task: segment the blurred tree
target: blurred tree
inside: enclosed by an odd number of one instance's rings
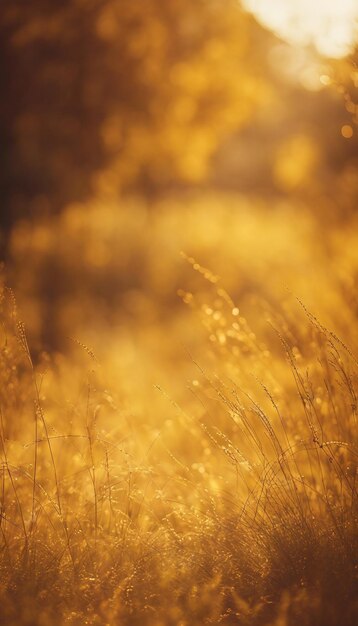
[[[266,38],[256,36],[258,27],[252,18],[240,10],[236,0],[182,0],[137,2],[132,0],[65,0],[58,4],[50,0],[10,0],[3,5],[0,18],[1,53],[4,60],[0,80],[2,93],[6,94],[0,105],[3,146],[1,161],[2,225],[7,230],[18,217],[49,211],[57,211],[68,202],[85,197],[94,191],[109,192],[133,188],[145,195],[169,185],[197,182],[206,178],[210,159],[221,140],[238,128],[252,115],[256,104],[269,96],[262,50]]]
[[[131,236],[128,231],[129,202],[121,203],[127,218],[120,222],[118,196],[127,192],[150,198],[191,186],[224,188],[263,196],[269,209],[274,206],[274,195],[287,195],[289,203],[304,206],[320,214],[350,212],[358,195],[358,180],[356,162],[358,133],[349,130],[357,100],[352,84],[356,80],[351,61],[337,61],[334,68],[348,110],[342,106],[342,95],[316,84],[319,72],[312,77],[312,55],[284,44],[241,9],[238,0],[61,0],[4,0],[0,14],[1,92],[7,96],[0,101],[0,131],[2,139],[0,178],[2,204],[0,222],[4,242],[10,241],[9,264],[18,284],[25,285],[34,308],[32,318],[42,325],[42,345],[49,346],[59,334],[56,325],[60,310],[82,288],[108,299],[135,286],[152,285],[141,268],[150,262],[144,249],[148,242],[137,235],[142,227],[139,219]],[[130,261],[117,266],[113,259],[126,236],[130,251],[121,255]],[[100,208],[91,222],[89,198],[98,196]],[[115,223],[122,223],[115,241],[110,237]],[[91,237],[83,226],[85,219],[91,224]],[[44,305],[40,315],[34,303],[36,299]],[[111,207],[112,214],[105,216],[103,207]],[[207,211],[220,211],[218,202]],[[159,206],[156,201],[142,205]]]

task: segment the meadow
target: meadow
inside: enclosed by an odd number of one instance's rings
[[[357,550],[358,200],[358,52],[357,9],[353,0],[169,0],[10,0],[0,10],[0,138],[0,626],[354,626],[358,623]]]
[[[62,351],[41,352],[36,345],[36,316],[23,288],[22,301],[4,284],[1,297],[1,536],[1,622],[7,625],[104,624],[172,625],[217,624],[354,626],[356,615],[356,475],[357,367],[355,333],[357,264],[354,217],[339,225],[317,220],[311,212],[283,207],[280,202],[271,211],[236,196],[193,197],[188,205],[168,199],[164,210],[148,214],[138,200],[122,214],[96,204],[83,206],[84,220],[77,205],[60,217],[61,229],[45,222],[37,225],[30,240],[21,224],[12,244],[21,260],[20,244],[32,245],[37,267],[33,281],[43,276],[54,234],[61,230],[68,265],[81,273],[81,261],[89,267],[87,281],[72,302],[59,301]],[[101,251],[114,250],[112,269],[137,263],[139,283],[105,308],[98,295],[110,261],[100,264]],[[131,231],[131,246],[115,246],[119,233]],[[177,240],[165,243],[169,225]],[[69,271],[68,279],[79,285],[78,277]],[[137,252],[141,261],[127,258]],[[25,285],[29,269],[23,267]]]

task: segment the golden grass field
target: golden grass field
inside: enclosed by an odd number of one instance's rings
[[[146,217],[140,204],[122,215],[127,233],[132,228],[153,247],[137,240],[139,251],[148,251],[138,271],[145,274],[148,289],[128,292],[120,319],[94,324],[95,297],[81,311],[78,303],[72,304],[79,318],[68,313],[62,352],[30,354],[26,333],[26,309],[31,323],[32,308],[23,295],[24,315],[14,293],[4,285],[1,296],[1,622],[7,626],[72,624],[184,625],[221,624],[354,626],[356,614],[356,470],[357,372],[355,322],[357,304],[355,288],[358,266],[353,218],[340,226],[318,222],[305,210],[287,215],[279,205],[269,215],[260,205],[249,207],[239,198],[215,196],[216,212],[205,214],[210,200],[191,200],[189,209],[168,201],[165,212]],[[94,206],[86,206],[87,222],[78,217],[79,207],[60,218],[68,225],[64,245],[79,252],[73,241],[81,225],[81,241],[91,249],[80,253],[98,269],[95,253],[118,224],[118,210],[101,214],[102,233]],[[32,239],[40,266],[46,240],[57,231],[40,224]],[[123,245],[112,262],[127,263],[130,249]],[[177,245],[164,246],[169,224],[177,236]],[[189,247],[198,257],[176,253]]]
[[[0,13],[0,361],[0,626],[356,626],[358,622],[357,548],[358,198],[358,9],[352,0],[51,0],[3,2]]]

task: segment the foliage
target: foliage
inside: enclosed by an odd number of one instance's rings
[[[28,214],[31,200],[34,214],[57,210],[71,200],[84,198],[95,189],[108,193],[134,186],[145,193],[176,183],[201,180],[207,176],[209,162],[218,145],[227,135],[240,128],[252,115],[259,98],[265,99],[268,91],[262,59],[255,38],[257,27],[247,15],[237,10],[236,1],[226,0],[224,10],[221,2],[178,0],[168,3],[155,0],[140,2],[110,0],[85,2],[81,0],[54,3],[50,0],[42,0],[31,4],[18,0],[5,7],[0,20],[3,50],[9,70],[3,77],[3,88],[7,93],[7,102],[2,111],[2,122],[7,143],[7,153],[2,170],[9,219]]]
[[[1,399],[2,465],[2,620],[8,624],[57,623],[59,610],[66,624],[88,623],[159,624],[189,623],[296,624],[319,625],[353,624],[355,612],[356,486],[356,452],[354,438],[357,416],[356,361],[350,349],[303,306],[293,302],[284,319],[279,312],[272,319],[268,344],[257,337],[230,297],[217,283],[215,276],[193,261],[194,269],[208,281],[208,288],[196,294],[181,293],[202,319],[209,348],[205,364],[191,362],[197,376],[190,385],[192,401],[182,408],[158,387],[162,399],[161,414],[153,415],[149,408],[132,416],[124,406],[125,398],[104,388],[104,372],[92,350],[76,341],[75,346],[91,364],[84,378],[83,359],[70,363],[59,356],[34,366],[12,294],[3,290],[2,309],[4,336],[1,354],[3,386]]]
[[[0,622],[10,626],[109,626],[200,626],[204,624],[256,626],[353,626],[356,622],[357,474],[357,367],[355,330],[358,309],[357,148],[357,87],[356,54],[336,60],[319,58],[312,48],[296,48],[262,27],[233,0],[63,0],[14,1],[5,3],[0,16],[1,51],[5,60],[0,81],[5,97],[0,104],[4,156],[0,169],[2,190],[1,235],[7,258],[0,294]]]

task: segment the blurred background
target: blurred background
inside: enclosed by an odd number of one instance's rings
[[[358,194],[358,129],[357,6],[355,0],[271,0],[169,0],[64,0],[60,4],[49,0],[14,0],[4,3],[0,18],[1,76],[1,244],[5,282],[14,288],[33,353],[74,350],[68,335],[92,348],[138,397],[138,386],[162,380],[173,386],[173,375],[187,359],[186,349],[200,345],[200,332],[177,293],[182,289],[189,304],[192,292],[207,289],[203,272],[195,272],[181,251],[211,271],[257,328],[263,327],[263,308],[281,306],[290,293],[299,296],[326,323],[342,333],[357,312],[358,244],[356,205]]]

